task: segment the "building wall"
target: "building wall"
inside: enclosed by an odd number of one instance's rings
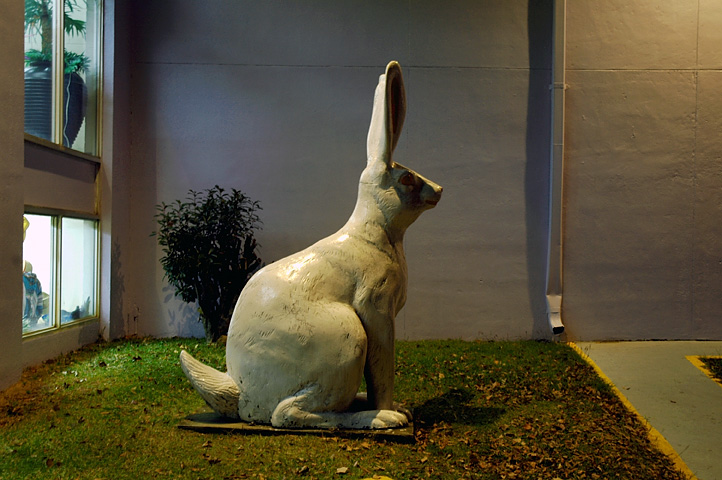
[[[127,53],[116,58],[114,44],[116,15],[115,3],[111,0],[105,1],[106,19],[104,30],[107,37],[104,59],[106,63],[104,137],[106,147],[100,172],[94,163],[23,140],[23,7],[17,2],[3,0],[0,4],[3,14],[0,18],[0,63],[5,66],[0,72],[0,142],[3,151],[0,157],[0,272],[22,272],[22,217],[24,205],[94,213],[98,205],[103,230],[101,268],[101,322],[89,321],[53,332],[22,339],[22,283],[12,275],[0,275],[0,325],[3,333],[0,337],[0,390],[18,380],[23,367],[39,363],[97,340],[100,333],[108,339],[124,335],[124,314],[122,310],[123,272],[119,253],[128,229],[128,215],[124,215],[123,206],[128,204],[127,171],[130,162],[127,153],[129,122],[129,81],[122,76],[128,74]],[[111,200],[117,203],[111,216]],[[115,178],[110,174],[115,159]],[[120,108],[113,109],[114,101],[120,102]],[[127,50],[127,37],[121,45]],[[120,74],[112,74],[116,67]]]
[[[395,159],[444,186],[444,196],[437,208],[424,214],[407,232],[405,243],[410,276],[408,302],[396,320],[398,338],[527,338],[545,335],[544,275],[547,231],[551,1],[499,0],[452,2],[201,2],[160,0],[132,2],[132,107],[131,268],[133,275],[125,291],[135,315],[131,330],[150,335],[202,335],[195,308],[179,302],[164,280],[155,238],[154,205],[184,198],[189,189],[202,190],[216,185],[240,189],[261,202],[264,227],[259,236],[262,258],[269,263],[303,248],[342,227],[354,207],[359,175],[365,164],[365,143],[375,85],[388,60],[399,60],[404,72],[408,102],[406,122]]]
[[[101,320],[100,331],[105,339],[114,339],[133,332],[130,328],[132,317],[131,307],[126,293],[127,285],[131,280],[128,264],[132,251],[130,244],[130,201],[132,180],[130,176],[130,146],[131,142],[130,131],[130,45],[129,10],[127,2],[111,2],[106,0],[104,6],[106,38],[104,44],[103,133],[103,159],[98,181],[100,196],[99,207],[101,218],[101,255],[100,304]]]
[[[72,155],[42,146],[25,140],[24,145],[23,181],[21,191],[21,201],[26,206],[53,208],[62,210],[95,214],[96,198],[97,193],[96,182],[98,167],[97,163],[78,158]],[[22,366],[34,365],[97,340],[99,332],[99,322],[95,319],[55,331],[22,339]]]
[[[154,206],[215,185],[243,190],[263,204],[262,257],[270,263],[340,228],[352,210],[364,155],[373,89],[386,62],[395,58],[403,65],[409,104],[406,124],[395,158],[446,187],[441,203],[408,230],[406,242],[410,279],[408,303],[396,321],[399,338],[546,338],[544,287],[548,209],[549,99],[552,1],[491,0],[460,2],[324,2],[249,2],[131,1],[119,8],[110,0],[106,2],[106,85],[104,91],[104,159],[99,175],[102,236],[101,322],[23,342],[19,317],[22,288],[8,276],[0,276],[0,389],[16,380],[23,365],[40,361],[104,335],[202,335],[195,308],[178,301],[164,280],[154,237]],[[564,271],[564,320],[568,339],[722,338],[721,146],[722,12],[711,0],[666,2],[606,0],[597,2],[568,2]],[[46,191],[27,188],[27,168],[40,172],[41,155],[22,146],[22,13],[16,1],[0,0],[0,63],[19,67],[0,69],[0,271],[20,271],[22,239],[19,219],[23,203],[42,203]],[[62,201],[84,201],[76,190]]]
[[[0,277],[0,329],[3,333],[0,337],[0,391],[19,379],[22,365],[15,361],[21,354],[22,284],[20,280],[22,254],[22,200],[23,132],[23,109],[23,75],[22,71],[23,43],[22,5],[18,2],[2,0],[0,4],[3,14],[0,18],[0,65],[4,65],[0,72],[0,143],[2,150],[0,157],[0,272],[17,272],[16,276],[5,274]]]
[[[717,2],[690,0],[671,2],[606,0],[591,2],[568,2],[565,204],[564,319],[571,338],[591,340],[624,339],[722,339],[722,143],[720,135],[722,124],[722,54],[719,47],[722,36],[722,11]]]

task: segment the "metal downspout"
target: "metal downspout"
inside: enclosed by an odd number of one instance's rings
[[[566,0],[555,0],[554,5],[553,30],[552,77],[551,94],[552,106],[552,121],[550,163],[549,243],[548,248],[547,277],[546,291],[548,323],[553,335],[561,335],[564,331],[564,326],[562,320],[562,306],[563,278],[562,274],[563,232],[562,198],[563,190],[564,141],[565,75],[566,13]]]

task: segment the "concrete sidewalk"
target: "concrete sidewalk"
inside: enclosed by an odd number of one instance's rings
[[[591,359],[643,418],[664,437],[692,473],[700,480],[722,480],[722,388],[688,360],[686,356],[722,356],[722,341],[637,341],[600,343],[576,342],[576,346]]]

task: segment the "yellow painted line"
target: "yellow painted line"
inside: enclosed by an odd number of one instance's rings
[[[701,360],[703,358],[722,358],[722,356],[705,355],[699,356],[691,356],[685,356],[693,365],[702,371],[702,372],[716,383],[722,387],[722,381],[714,376],[714,375]]]
[[[578,353],[596,372],[610,387],[627,409],[638,418],[647,430],[649,439],[658,449],[672,460],[676,468],[689,480],[699,480],[693,473],[675,450],[659,431],[654,428],[636,409],[597,364],[573,342],[568,342],[568,345]]]

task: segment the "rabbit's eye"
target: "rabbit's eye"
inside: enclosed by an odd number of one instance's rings
[[[408,186],[412,186],[415,184],[415,180],[413,175],[411,173],[407,172],[400,178],[399,182],[403,185]]]

